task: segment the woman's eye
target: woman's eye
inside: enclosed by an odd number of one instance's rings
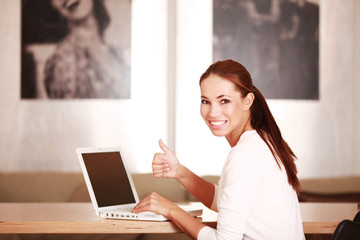
[[[221,100],[222,105],[223,104],[231,102],[227,99],[225,99]]]
[[[201,100],[201,103],[203,104],[207,104],[210,103],[206,100]]]

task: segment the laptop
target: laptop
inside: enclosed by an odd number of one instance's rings
[[[135,220],[158,221],[166,221],[168,219],[161,215],[150,212],[136,213],[130,212],[139,201],[138,195],[129,172],[127,169],[126,164],[121,154],[120,148],[116,147],[108,147],[106,148],[80,148],[76,149],[81,168],[92,203],[95,209],[96,215],[105,218]],[[202,209],[183,209],[193,216],[198,216],[202,215]]]

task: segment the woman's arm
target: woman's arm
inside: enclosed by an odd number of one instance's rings
[[[183,185],[185,189],[186,189],[192,194],[207,207],[210,208],[213,202],[213,200],[215,192],[215,185],[207,181],[195,174],[187,168],[185,166],[181,165],[179,168],[178,172],[178,176],[176,177],[177,181]]]
[[[180,164],[178,160],[172,151],[160,140],[159,143],[160,147],[164,152],[155,154],[152,165],[153,169],[153,175],[156,177],[163,177],[174,178],[188,190],[192,194],[200,201],[206,206],[210,208],[211,204],[212,204],[215,192],[215,185],[203,179],[195,174],[187,168]]]

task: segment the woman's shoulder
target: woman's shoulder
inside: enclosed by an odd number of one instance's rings
[[[251,159],[251,162],[255,162],[259,163],[260,161],[264,161],[269,157],[273,157],[271,152],[269,148],[265,142],[256,131],[257,130],[251,130],[253,131],[248,131],[243,134],[236,145],[232,148],[229,154],[228,158],[231,159]]]
[[[274,161],[269,161],[269,157],[272,157],[271,152],[269,156],[267,153],[267,147],[265,142],[265,148],[262,144],[263,141],[256,131],[249,132],[245,132],[245,135],[241,137],[238,143],[232,148],[224,165],[223,171],[225,184],[227,183],[231,183],[240,179],[258,179],[262,177],[269,168],[267,167],[269,163]]]
[[[263,148],[267,146],[263,139],[260,136],[255,129],[250,131],[248,131],[244,132],[237,143],[231,150],[232,151],[236,152],[240,151],[241,152],[254,151],[258,152],[260,148]]]

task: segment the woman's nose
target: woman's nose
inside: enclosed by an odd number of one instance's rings
[[[209,113],[210,118],[211,117],[215,117],[219,115],[219,108],[216,104],[212,104],[214,105],[211,105]]]

